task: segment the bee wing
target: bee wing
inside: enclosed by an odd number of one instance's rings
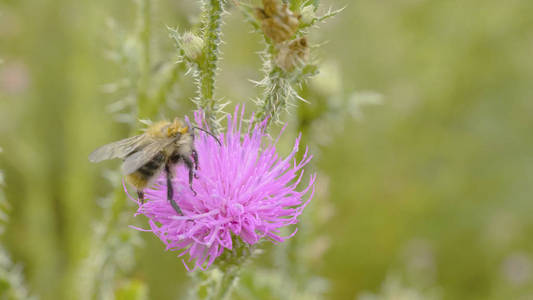
[[[156,140],[142,149],[142,150],[134,153],[126,158],[122,166],[122,171],[124,175],[128,175],[136,171],[144,165],[150,161],[160,152],[174,140],[171,139],[164,139],[160,140]]]
[[[142,134],[114,142],[103,146],[98,148],[89,155],[89,161],[95,163],[100,161],[105,160],[116,158],[124,158],[133,151],[149,141],[147,139],[145,134]]]

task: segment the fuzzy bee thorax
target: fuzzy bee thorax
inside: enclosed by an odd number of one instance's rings
[[[155,123],[146,129],[146,133],[150,136],[160,138],[168,138],[175,137],[179,135],[188,133],[189,129],[187,125],[179,119],[177,118],[172,122],[166,121],[162,121]]]

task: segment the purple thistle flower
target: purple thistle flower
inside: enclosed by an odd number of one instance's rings
[[[196,132],[195,145],[199,158],[198,178],[193,181],[193,186],[198,195],[194,196],[188,185],[188,171],[182,164],[176,166],[173,182],[175,200],[183,212],[183,216],[177,215],[167,199],[165,174],[161,174],[153,186],[145,190],[146,202],[138,208],[137,214],[142,214],[149,218],[150,231],[157,235],[166,246],[166,250],[181,250],[179,257],[188,253],[195,266],[203,269],[209,267],[225,249],[231,250],[234,246],[232,236],[236,236],[251,246],[264,238],[276,243],[291,237],[298,231],[286,236],[281,235],[281,228],[298,223],[297,218],[313,196],[316,175],[311,175],[307,187],[300,191],[296,190],[303,176],[303,168],[311,159],[307,149],[301,161],[297,162],[295,158],[301,137],[297,138],[290,154],[282,159],[276,152],[276,142],[262,145],[263,138],[267,136],[265,132],[266,121],[243,132],[242,124],[244,109],[238,119],[238,107],[233,116],[227,115],[227,132],[219,135],[222,147],[210,136],[202,132]],[[204,124],[201,112],[195,112],[195,119],[198,124]],[[303,197],[312,190],[306,201]]]

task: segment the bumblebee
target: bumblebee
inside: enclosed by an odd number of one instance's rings
[[[174,194],[172,183],[173,173],[173,166],[181,162],[185,164],[188,170],[190,190],[196,195],[192,185],[198,169],[198,154],[194,147],[194,135],[187,125],[176,117],[173,122],[165,121],[158,122],[148,127],[143,134],[117,141],[98,148],[89,155],[89,161],[95,163],[105,160],[118,158],[123,159],[122,172],[126,177],[126,181],[136,188],[139,199],[144,204],[144,189],[152,184],[159,174],[164,170],[166,174],[167,198],[173,208],[178,214],[182,215],[182,211],[173,198]],[[220,142],[213,134],[199,127],[192,127],[207,133]]]

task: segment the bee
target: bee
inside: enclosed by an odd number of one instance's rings
[[[166,174],[167,198],[173,208],[178,214],[182,215],[182,211],[173,198],[174,194],[172,183],[173,174],[172,167],[180,162],[184,163],[188,170],[189,180],[189,187],[196,197],[192,184],[193,178],[197,178],[196,173],[198,169],[198,154],[194,146],[194,135],[187,125],[176,117],[173,122],[165,121],[158,122],[148,127],[144,133],[108,144],[98,148],[89,155],[89,161],[94,163],[106,160],[118,158],[123,160],[122,172],[126,177],[126,181],[136,188],[140,202],[144,204],[144,189],[150,186],[160,173],[164,170]],[[198,127],[192,127],[210,134],[221,146],[220,141],[210,132]]]

